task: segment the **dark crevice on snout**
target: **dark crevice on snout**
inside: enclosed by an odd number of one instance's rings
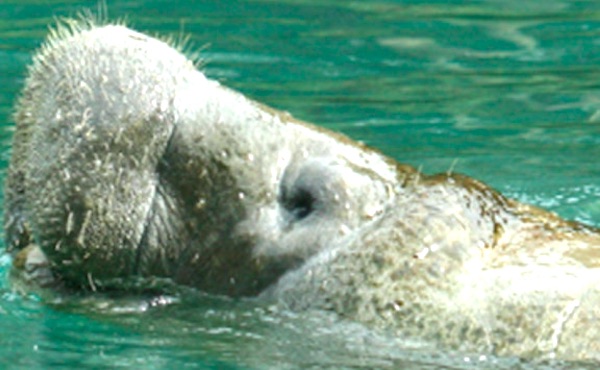
[[[154,171],[156,175],[154,193],[153,191],[152,199],[150,203],[150,208],[144,220],[144,226],[142,234],[137,246],[135,258],[132,270],[132,275],[135,276],[140,274],[140,267],[142,255],[143,255],[148,244],[148,237],[151,224],[155,217],[156,204],[159,196],[160,196],[160,189],[159,189],[161,182],[159,168],[164,157],[171,145],[176,132],[176,125],[174,122],[168,138],[161,154],[158,158]]]
[[[152,200],[150,204],[150,208],[146,216],[144,223],[144,228],[136,250],[135,260],[132,269],[132,276],[139,275],[140,271],[140,265],[141,257],[145,251],[145,248],[148,244],[148,236],[151,223],[154,218],[155,214],[155,206],[157,199],[159,191],[158,186],[159,182],[157,179],[157,185],[154,190]]]

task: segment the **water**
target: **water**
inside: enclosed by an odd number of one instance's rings
[[[188,51],[201,50],[206,74],[254,98],[367,143],[393,157],[430,173],[451,170],[479,178],[514,198],[549,208],[565,217],[600,226],[600,144],[600,2],[546,0],[414,1],[257,0],[251,1],[108,1],[109,19],[125,18],[137,29],[158,35],[189,36]],[[296,314],[247,302],[233,302],[191,291],[176,291],[160,297],[45,297],[14,294],[8,286],[9,257],[0,257],[0,368],[229,368],[234,369],[257,368],[541,368],[557,365],[431,349],[322,314]],[[73,15],[85,8],[97,9],[97,2],[65,1],[5,0],[0,5],[0,141],[3,147],[0,163],[2,174],[6,169],[12,128],[11,109],[32,54],[57,16]],[[583,364],[561,364],[573,368]]]

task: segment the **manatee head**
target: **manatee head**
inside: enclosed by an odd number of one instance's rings
[[[78,24],[59,28],[36,56],[16,112],[17,129],[7,188],[6,224],[8,243],[15,249],[31,242],[38,244],[50,261],[53,272],[68,285],[77,287],[98,286],[129,277],[164,277],[211,292],[233,295],[256,295],[284,274],[318,253],[347,238],[353,231],[383,214],[401,191],[399,183],[406,175],[394,162],[345,138],[295,120],[287,114],[265,107],[205,77],[187,58],[166,43],[118,25],[95,27]]]

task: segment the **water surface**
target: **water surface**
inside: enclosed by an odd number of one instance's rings
[[[600,2],[547,0],[415,1],[256,0],[244,1],[133,1],[108,2],[108,19],[125,19],[137,30],[180,39],[187,34],[189,52],[201,51],[205,74],[261,101],[364,142],[397,159],[429,172],[455,171],[479,178],[514,198],[546,207],[568,218],[600,226],[600,144]],[[33,295],[22,296],[11,291],[7,277],[10,258],[2,256],[0,265],[0,368],[138,368],[155,369],[188,368],[483,368],[545,368],[556,364],[436,350],[328,316],[296,314],[275,308],[211,297],[190,290],[159,297],[75,297],[54,300]],[[10,113],[32,56],[56,17],[75,15],[84,8],[98,9],[95,1],[61,1],[5,0],[0,5],[0,140],[0,171],[6,170],[13,124]],[[583,364],[561,364],[568,368]]]

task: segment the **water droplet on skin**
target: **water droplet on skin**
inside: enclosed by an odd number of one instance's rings
[[[368,219],[372,219],[379,215],[383,212],[382,208],[379,206],[373,206],[366,208],[364,211],[364,217]]]
[[[340,228],[340,235],[342,235],[343,236],[348,234],[351,230],[347,225],[341,225]]]
[[[206,200],[203,198],[201,198],[196,202],[195,207],[197,209],[203,209],[206,204]]]
[[[415,254],[415,258],[420,259],[421,259],[425,258],[430,251],[431,250],[427,247],[426,247],[419,252]]]

